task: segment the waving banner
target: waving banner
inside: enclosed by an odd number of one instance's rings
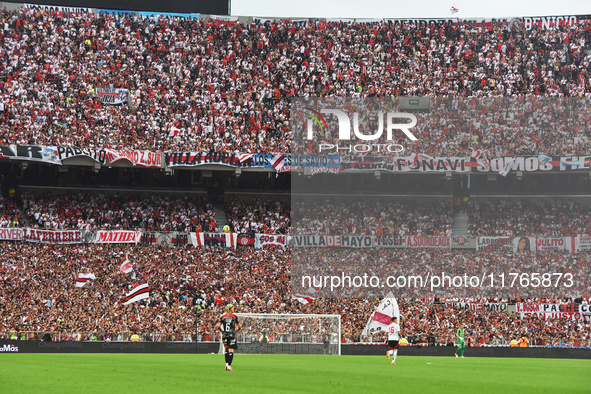
[[[127,104],[128,98],[128,89],[124,89],[104,88],[98,87],[96,90],[96,94],[101,103],[114,105]]]
[[[369,319],[368,322],[361,335],[364,337],[378,333],[387,329],[388,325],[392,322],[392,318],[395,317],[399,318],[400,314],[397,301],[391,290],[387,296],[383,299]]]

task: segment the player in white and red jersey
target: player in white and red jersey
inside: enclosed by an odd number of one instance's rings
[[[389,360],[392,356],[392,360],[391,364],[395,366],[395,362],[398,350],[399,345],[399,341],[400,327],[398,324],[398,317],[392,317],[392,322],[387,328],[388,335],[387,342],[388,349],[387,353],[387,357]]]

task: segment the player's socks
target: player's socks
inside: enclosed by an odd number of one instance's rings
[[[395,362],[397,355],[398,349],[394,349],[393,352],[392,359],[392,363],[395,364]]]
[[[227,350],[225,353],[225,360],[226,364],[229,364],[229,354],[230,354]]]
[[[230,354],[229,352],[228,359],[229,360],[228,363],[231,366],[233,359],[234,354],[232,351]]]

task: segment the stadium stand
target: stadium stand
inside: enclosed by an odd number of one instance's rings
[[[591,94],[591,52],[585,49],[591,30],[590,20],[554,29],[514,29],[509,24],[493,23],[481,30],[468,23],[366,23],[310,21],[304,25],[285,21],[226,24],[213,21],[81,14],[59,17],[37,9],[1,12],[0,18],[0,145],[35,145],[146,150],[242,153],[289,153],[292,149],[289,97],[352,97],[431,96],[433,105],[428,122],[420,122],[420,141],[408,146],[408,153],[436,156],[470,155],[482,150],[490,159],[508,155],[588,155],[590,145],[587,100]],[[237,305],[238,312],[341,314],[343,342],[378,341],[384,337],[361,338],[362,329],[379,302],[374,298],[317,298],[309,291],[307,304],[291,297],[291,247],[272,248],[97,244],[65,244],[0,241],[0,338],[40,339],[47,333],[55,340],[128,339],[132,332],[141,333],[143,340],[215,340],[214,323],[228,301]],[[476,298],[465,292],[449,299],[400,299],[404,331],[411,345],[449,345],[455,343],[454,328],[462,321],[478,346],[507,345],[513,338],[528,336],[532,345],[591,347],[591,328],[588,316],[563,315],[552,317],[458,307],[457,303],[588,305],[591,256],[588,250],[560,250],[541,254],[451,249],[442,251],[380,249],[373,255],[386,266],[411,260],[427,264],[436,272],[460,273],[467,268],[495,267],[498,271],[533,271],[551,266],[562,273],[568,267],[578,278],[574,290],[580,297],[561,297],[548,291],[535,298]],[[0,228],[161,231],[166,232],[222,232],[210,226],[222,201],[232,233],[291,234],[291,204],[255,193],[247,199],[218,199],[220,186],[206,198],[164,197],[112,191],[91,193],[82,192],[28,193],[11,196],[4,190],[13,177],[2,178],[3,194],[0,204]],[[400,199],[380,204],[316,201],[298,230],[334,235],[452,236],[455,214],[451,201],[430,203]],[[575,237],[589,235],[589,206],[553,197],[540,202],[524,198],[470,200],[467,238],[487,236]],[[97,88],[123,88],[131,91],[128,106],[102,105]],[[121,305],[127,291],[149,282],[151,298],[129,306]],[[356,250],[328,251],[348,269],[359,268],[363,256]],[[123,274],[119,267],[126,258],[133,264],[133,273]],[[75,287],[80,274],[95,274],[83,287]],[[567,103],[577,97],[584,105],[569,109]],[[523,109],[507,99],[525,100]],[[483,132],[484,126],[493,124],[494,133]]]

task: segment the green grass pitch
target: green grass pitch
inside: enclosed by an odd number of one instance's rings
[[[323,393],[336,392],[398,393],[421,392],[488,393],[492,392],[513,393],[560,393],[591,392],[591,360],[496,358],[415,357],[399,356],[395,367],[383,356],[240,355],[235,355],[232,372],[224,371],[224,355],[120,354],[3,354],[0,358],[0,393],[222,393],[246,392],[250,393],[315,392]]]

